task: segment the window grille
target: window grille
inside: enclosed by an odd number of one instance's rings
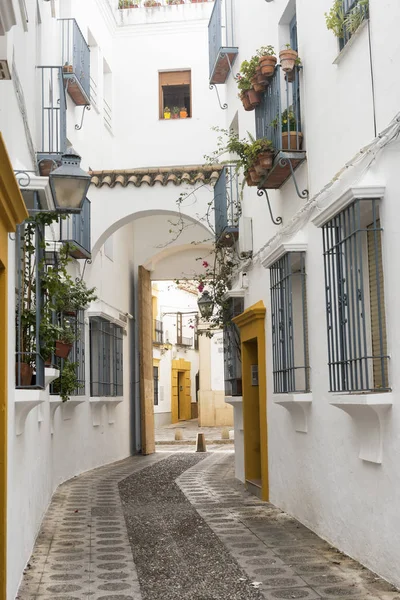
[[[356,31],[363,21],[369,18],[369,9],[368,4],[363,0],[342,0],[342,8],[344,20],[343,29],[343,34],[339,41],[340,50],[342,50]]]
[[[154,405],[158,407],[159,401],[159,369],[157,366],[153,366],[153,370],[154,388]]]
[[[305,252],[289,252],[270,267],[271,287],[272,344],[273,354],[273,380],[275,393],[306,392],[310,391],[307,322],[307,306],[306,285]]]
[[[162,321],[156,320],[154,320],[154,339],[153,341],[158,344],[162,344],[163,342],[163,325]]]
[[[123,396],[123,329],[107,320],[99,317],[92,317],[90,320],[90,343],[91,365],[91,396]]]
[[[329,372],[330,390],[334,392],[346,391],[361,392],[389,391],[388,363],[381,240],[381,227],[379,217],[379,200],[360,199],[356,201],[323,226],[324,263],[325,271]]]
[[[80,310],[75,313],[67,314],[63,314],[59,316],[59,323],[61,326],[65,325],[65,321],[68,321],[69,328],[75,332],[76,339],[71,350],[68,358],[68,362],[76,364],[77,387],[71,395],[74,396],[85,396],[85,331],[84,310]],[[62,377],[65,360],[57,357],[53,357],[52,362],[60,371],[60,381],[55,386],[53,382],[50,387],[50,394],[54,395],[62,393]]]
[[[244,298],[231,298],[227,309],[228,313],[223,333],[224,353],[224,360],[225,394],[228,396],[242,396],[242,373],[241,350],[241,342],[239,328],[230,320],[242,313],[244,309]]]

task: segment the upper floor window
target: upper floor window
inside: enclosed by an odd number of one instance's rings
[[[306,282],[305,259],[305,252],[288,252],[270,267],[271,287],[272,346],[273,350],[273,377],[275,393],[304,392],[310,392],[308,343]]]
[[[327,28],[332,31],[339,40],[340,51],[341,51],[360,26],[369,16],[369,0],[334,0],[331,8],[329,12],[325,14]]]
[[[182,71],[159,72],[159,119],[184,119],[192,116],[191,97],[191,70]]]
[[[358,199],[323,226],[323,234],[326,298],[330,391],[368,392],[385,391],[389,390],[386,328],[381,238],[382,231],[379,214],[379,200]]]
[[[123,396],[123,332],[122,328],[107,320],[99,317],[91,317],[90,322],[90,389],[91,396]]]

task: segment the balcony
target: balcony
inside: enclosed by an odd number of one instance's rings
[[[91,202],[86,198],[83,205],[81,212],[79,213],[69,215],[60,221],[60,241],[69,245],[69,254],[76,259],[90,259],[91,255]]]
[[[214,188],[214,203],[216,243],[223,246],[233,246],[238,237],[238,215],[239,193],[239,186],[238,177],[234,166],[224,166]]]
[[[306,153],[303,149],[303,136],[301,128],[300,93],[300,73],[301,67],[296,66],[291,73],[285,74],[278,64],[270,83],[263,95],[261,103],[256,109],[256,133],[257,139],[266,138],[272,141],[275,152],[272,168],[258,185],[259,188],[270,189],[279,189],[294,172],[298,166],[306,160]]]
[[[210,84],[221,84],[225,83],[234,63],[238,53],[238,49],[234,44],[233,11],[232,4],[232,0],[215,0],[214,6],[209,23],[208,29],[209,41],[209,76]]]
[[[193,337],[185,337],[181,335],[178,335],[177,338],[177,345],[187,347],[192,347],[193,345]]]
[[[37,158],[41,175],[48,176],[54,165],[54,161],[59,162],[67,146],[66,123],[66,100],[61,67],[38,67],[40,91],[40,132],[38,144]]]
[[[153,343],[161,345],[161,343],[162,345],[164,340],[163,325],[162,321],[157,320],[153,320]]]
[[[90,105],[90,50],[78,25],[75,19],[61,19],[62,61],[62,65],[64,84],[68,93],[76,105],[81,106]]]

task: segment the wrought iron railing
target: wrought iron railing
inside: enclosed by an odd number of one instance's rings
[[[41,354],[40,339],[40,328],[44,301],[43,290],[41,285],[43,264],[43,256],[45,244],[44,239],[44,225],[26,222],[17,227],[16,236],[16,366],[16,388],[29,388],[44,389],[44,361]]]
[[[104,106],[103,107],[103,115],[104,123],[109,130],[112,130],[112,109],[109,103],[104,99],[103,102]]]
[[[224,356],[224,368],[225,394],[228,396],[242,396],[242,369],[240,332],[237,326],[230,320],[244,311],[244,298],[230,298],[227,308],[226,323],[223,332]]]
[[[229,165],[223,168],[214,188],[214,205],[215,227],[216,239],[219,240],[224,233],[238,228],[238,219],[240,215],[240,199],[238,175],[235,166]]]
[[[289,252],[270,267],[271,295],[272,346],[274,393],[309,392],[310,384],[308,357],[307,312],[305,252]]]
[[[230,48],[234,47],[233,5],[232,0],[215,0],[213,9],[208,26],[209,48],[209,66],[210,78],[214,70],[217,60],[224,48]]]
[[[162,321],[156,320],[154,320],[154,340],[152,340],[156,343],[161,344],[163,343],[163,325]]]
[[[74,332],[76,339],[73,345],[68,358],[68,362],[75,364],[75,370],[77,381],[77,386],[70,396],[85,396],[85,315],[84,310],[80,310],[73,314],[64,314],[58,315],[58,323],[64,327],[66,320],[70,329]],[[53,356],[52,364],[60,370],[60,378],[50,385],[50,394],[55,395],[60,395],[63,391],[63,370],[67,360]]]
[[[188,347],[192,347],[193,345],[193,338],[191,337],[187,337],[179,335],[177,337],[177,345]]]
[[[40,94],[41,101],[40,104],[41,111],[40,116],[40,136],[38,142],[38,151],[39,159],[47,157],[53,159],[65,152],[67,145],[66,122],[66,100],[61,67],[38,67],[39,76]]]
[[[100,396],[110,396],[114,397],[123,395],[123,332],[122,328],[107,320],[100,317],[92,317],[90,320],[90,358],[91,362],[90,381],[90,394],[95,397]]]
[[[97,83],[94,78],[90,75],[90,94],[91,104],[97,107],[98,103],[98,87]]]
[[[90,99],[90,49],[75,19],[61,19],[62,61],[63,68],[66,73],[71,72],[76,78],[84,92],[88,100]]]
[[[361,23],[369,18],[369,9],[368,2],[366,3],[362,0],[342,0],[342,8],[344,17],[343,34],[339,41],[340,49],[343,49],[353,35],[361,24]]]
[[[69,215],[65,218],[60,220],[60,241],[69,244],[69,254],[77,258],[90,258],[91,254],[91,202],[86,198],[80,213]]]
[[[301,128],[300,93],[300,81],[299,76],[301,67],[295,66],[291,74],[285,74],[281,69],[280,65],[276,66],[272,79],[263,95],[261,104],[256,109],[256,139],[266,138],[272,141],[275,151],[298,151],[302,149],[303,139]]]

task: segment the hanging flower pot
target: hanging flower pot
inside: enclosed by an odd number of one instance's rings
[[[261,180],[261,178],[254,167],[251,167],[249,170],[250,179],[251,179],[253,185],[257,185]]]
[[[296,60],[298,57],[298,53],[290,48],[286,48],[279,53],[280,62],[282,70],[285,72],[293,71],[295,64]]]
[[[285,78],[287,82],[291,83],[295,81],[295,76],[296,73],[294,69],[285,73]]]
[[[269,152],[263,152],[259,154],[258,159],[258,164],[265,170],[269,170],[272,168],[273,160],[273,152],[271,151]]]
[[[251,104],[249,100],[248,93],[249,92],[245,91],[240,96],[245,111],[251,111],[255,109],[251,106]]]
[[[270,77],[273,75],[277,61],[277,60],[276,56],[273,56],[268,55],[264,56],[261,56],[259,60],[260,65],[262,74],[268,77]]]
[[[261,67],[260,64],[257,68],[256,73],[257,82],[261,85],[265,86],[264,87],[264,89],[268,86],[270,82],[270,78],[262,73]]]
[[[68,358],[70,352],[72,348],[73,343],[67,343],[60,341],[62,340],[58,340],[56,341],[55,350],[55,354],[57,357],[65,359]]]
[[[248,95],[248,99],[251,107],[254,109],[261,103],[261,94],[253,89],[249,89],[247,93]]]
[[[257,75],[256,75],[251,80],[254,91],[258,92],[259,93],[263,93],[265,89],[265,84],[263,83],[259,83]]]

